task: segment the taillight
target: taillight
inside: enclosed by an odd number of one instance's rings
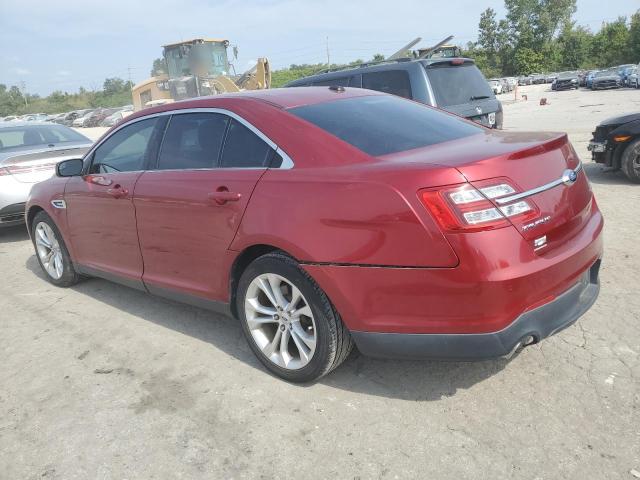
[[[49,164],[31,165],[26,166],[24,165],[11,165],[4,167],[0,167],[0,176],[26,174],[50,170],[53,171],[56,165],[54,162]]]
[[[536,207],[527,200],[521,200],[499,206],[491,200],[512,194],[517,192],[513,186],[503,181],[491,183],[484,182],[476,188],[470,184],[451,186],[436,190],[432,189],[419,191],[422,201],[443,229],[449,231],[474,231],[495,229],[510,225],[508,218],[523,215],[536,215]]]

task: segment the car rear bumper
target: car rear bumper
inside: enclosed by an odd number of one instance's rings
[[[7,226],[19,224],[23,222],[25,203],[30,192],[32,184],[28,183],[22,183],[15,180],[11,175],[0,177],[0,226]]]
[[[583,273],[579,282],[550,302],[526,312],[521,315],[507,327],[497,332],[476,334],[406,334],[398,333],[350,332],[361,353],[369,356],[385,358],[424,358],[448,360],[471,361],[507,356],[519,347],[538,342],[570,326],[591,307],[598,297],[600,287],[598,275],[600,264],[600,259]]]
[[[580,231],[548,251],[535,251],[513,227],[474,233],[472,240],[461,233],[454,246],[461,263],[455,268],[416,268],[303,264],[304,268],[327,294],[353,335],[357,345],[368,355],[407,356],[393,354],[396,345],[403,345],[409,356],[452,358],[466,358],[459,352],[478,343],[487,343],[465,356],[473,358],[502,355],[528,331],[537,341],[569,324],[585,312],[597,295],[597,267],[589,285],[581,288],[585,273],[602,258],[603,246],[602,237],[603,219],[595,205],[591,216]],[[377,345],[382,351],[376,353]]]

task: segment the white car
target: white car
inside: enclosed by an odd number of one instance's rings
[[[88,112],[82,116],[80,116],[73,120],[72,126],[75,127],[84,127],[86,122],[93,113],[93,110]]]
[[[72,158],[82,157],[92,144],[91,140],[71,129],[61,125],[31,121],[27,122],[1,122],[0,127],[0,227],[22,224],[24,220],[24,207],[32,185],[51,177],[54,173],[56,164],[60,161]]]
[[[501,94],[502,92],[502,85],[500,81],[498,80],[489,80],[489,85],[495,95]]]

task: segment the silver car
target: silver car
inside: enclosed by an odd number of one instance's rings
[[[24,223],[24,206],[33,184],[51,177],[54,173],[56,164],[63,160],[83,156],[92,143],[88,138],[65,126],[48,123],[26,122],[0,122],[0,227]]]

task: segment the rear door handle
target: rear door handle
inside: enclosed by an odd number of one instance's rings
[[[229,202],[235,202],[240,200],[242,196],[240,193],[235,192],[231,192],[226,189],[221,189],[225,187],[221,187],[218,191],[214,192],[208,194],[208,199],[213,202],[217,205],[223,205]]]

